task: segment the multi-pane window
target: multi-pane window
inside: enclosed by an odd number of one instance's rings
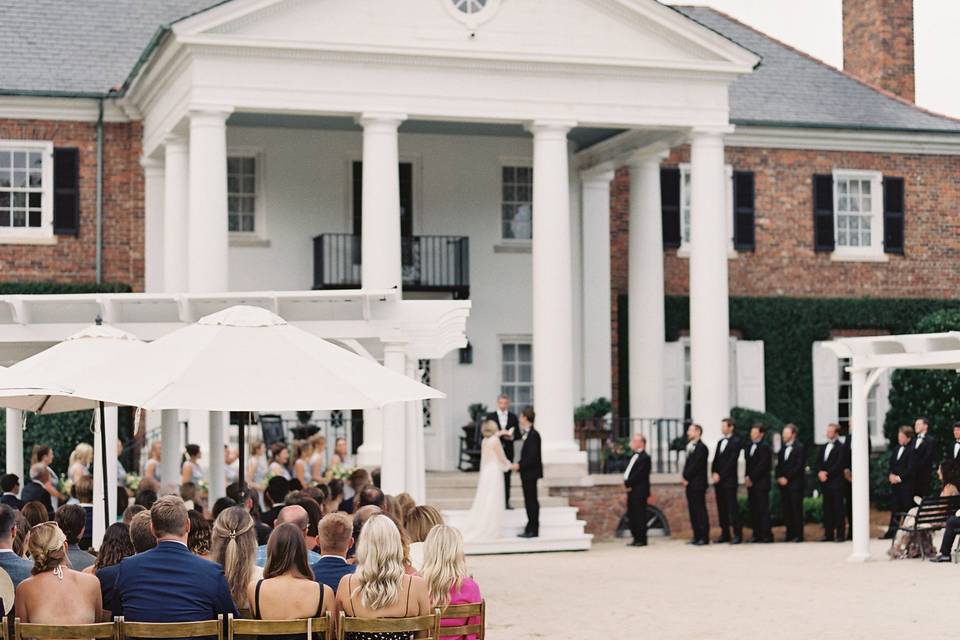
[[[505,342],[501,344],[502,351],[501,392],[509,396],[515,405],[524,406],[533,403],[532,354],[532,345],[528,342]]]
[[[839,171],[834,174],[834,203],[835,245],[838,250],[858,253],[882,250],[882,199],[880,191],[882,177],[878,173],[868,172],[853,172]]]
[[[852,408],[852,386],[850,374],[848,369],[851,365],[851,358],[838,358],[838,365],[839,369],[838,376],[838,425],[843,433],[848,433],[850,424]],[[882,419],[886,416],[878,416],[878,384],[873,384],[867,396],[867,414],[868,432],[872,437],[882,428],[882,424],[878,422],[878,417]]]
[[[228,197],[228,228],[230,232],[247,233],[256,233],[256,211],[257,197],[256,160],[255,156],[236,156],[228,158],[227,163]]]
[[[50,151],[38,146],[12,146],[0,145],[0,233],[10,230],[39,230],[43,228],[45,210],[49,210],[49,189],[53,186],[47,184],[48,180],[45,176],[45,156],[49,156]]]
[[[680,214],[681,236],[681,249],[688,251],[690,247],[691,237],[691,212],[692,194],[691,169],[689,164],[681,164],[680,169]],[[725,165],[725,189],[724,212],[729,233],[730,250],[733,251],[733,226],[734,222],[733,215],[733,173],[731,165]]]
[[[431,386],[431,361],[428,359],[419,359],[418,364],[420,375],[420,382],[425,385]],[[430,399],[423,399],[421,408],[423,421],[423,427],[426,429],[432,427],[432,405]]]
[[[533,171],[531,167],[523,166],[503,166],[502,171],[502,238],[510,240],[530,240],[532,236],[532,191]]]

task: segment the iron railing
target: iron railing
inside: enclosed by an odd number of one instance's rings
[[[680,463],[684,444],[685,420],[677,418],[599,418],[580,422],[575,427],[581,450],[587,453],[589,473],[624,473],[631,455],[628,440],[635,432],[645,436],[647,442],[646,451],[651,457],[653,473],[676,473],[680,471]]]
[[[421,235],[401,238],[401,262],[403,288],[410,291],[451,293],[455,299],[469,298],[469,238],[462,236]],[[361,284],[361,239],[359,235],[339,233],[327,233],[314,237],[314,289],[360,288]]]

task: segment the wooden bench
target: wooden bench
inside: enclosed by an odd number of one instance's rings
[[[119,640],[119,625],[115,622],[92,624],[58,625],[46,624],[21,623],[19,618],[14,618],[14,640],[23,640],[23,638],[34,638],[38,640],[82,640],[86,639],[105,640]],[[4,619],[4,627],[6,628],[6,619]]]
[[[909,514],[905,512],[897,512],[893,514],[897,523],[896,530],[913,534],[923,532],[934,532],[944,528],[948,519],[954,515],[960,508],[960,495],[956,496],[929,496],[922,499],[913,518],[913,522],[906,527],[904,523]],[[926,558],[921,544],[922,559]],[[891,542],[891,549],[895,541],[896,535]]]
[[[343,611],[340,612],[337,627],[337,640],[344,640],[345,636],[352,633],[383,634],[409,634],[421,640],[439,640],[440,634],[440,609],[435,609],[433,615],[399,618],[365,618],[347,617]],[[419,635],[425,633],[429,635]]]
[[[224,640],[224,616],[220,615],[216,620],[193,622],[150,623],[138,622],[126,622],[123,617],[118,618],[119,634],[120,640],[127,638],[136,638],[156,640],[161,639],[196,638],[214,637],[218,640]]]

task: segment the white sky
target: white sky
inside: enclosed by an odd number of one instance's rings
[[[710,6],[837,67],[842,67],[842,0],[673,0],[678,3]],[[960,118],[960,83],[957,76],[957,63],[960,59],[960,36],[957,29],[960,24],[960,0],[914,0],[916,87],[917,102],[920,106]]]

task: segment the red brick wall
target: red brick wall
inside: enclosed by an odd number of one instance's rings
[[[843,69],[860,79],[913,102],[915,97],[913,0],[843,0]]]
[[[0,281],[54,281],[74,283],[91,283],[95,281],[96,257],[96,123],[80,122],[0,119],[0,139],[50,141],[56,147],[77,147],[80,151],[80,221],[78,237],[58,236],[56,245],[24,245],[0,244]],[[142,291],[144,284],[143,173],[139,163],[141,152],[141,127],[139,123],[107,123],[104,128],[103,255],[103,282],[128,284],[136,291]]]

